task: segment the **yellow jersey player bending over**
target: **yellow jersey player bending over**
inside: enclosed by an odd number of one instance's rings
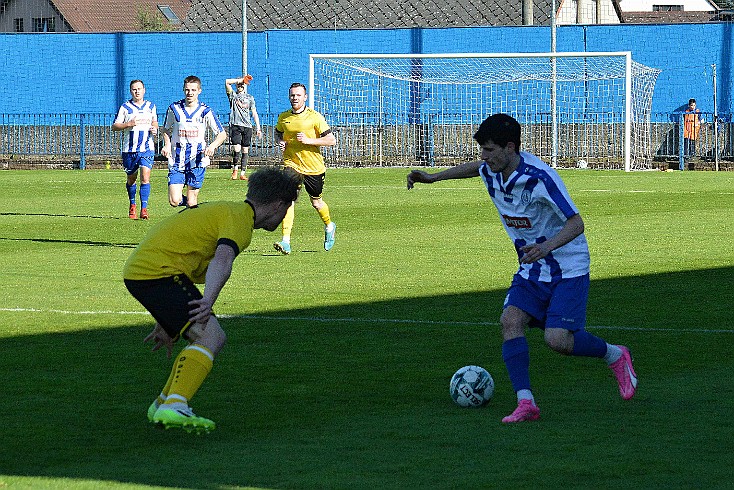
[[[215,358],[226,342],[226,335],[212,310],[213,306],[231,273],[234,260],[250,243],[254,229],[275,230],[298,195],[301,183],[300,177],[291,171],[271,168],[266,168],[251,174],[246,200],[238,202],[213,202],[186,209],[168,218],[152,228],[126,262],[122,273],[127,290],[151,313],[157,323],[145,340],[154,342],[153,351],[165,347],[170,359],[173,345],[181,337],[188,342],[177,358],[164,388],[148,409],[148,421],[169,428],[175,427],[197,432],[208,432],[215,428],[215,422],[195,415],[188,404],[210,372]],[[194,284],[205,284],[202,294]]]

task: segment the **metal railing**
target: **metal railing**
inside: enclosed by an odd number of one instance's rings
[[[111,126],[114,120],[115,115],[92,113],[79,114],[0,114],[0,158],[10,159],[19,158],[26,159],[36,157],[40,159],[54,157],[78,161],[78,168],[84,169],[87,158],[95,157],[119,158],[122,145],[122,132],[112,131]],[[251,157],[275,157],[277,153],[274,137],[274,124],[263,125],[263,138],[253,139],[251,150]],[[229,144],[224,144],[215,153],[215,157],[224,158],[229,155]],[[163,144],[163,139],[160,133],[154,138],[157,157]],[[267,115],[261,122],[268,122],[273,118]],[[225,114],[219,121],[228,121],[228,114]],[[213,140],[213,135],[207,133],[207,141]],[[159,115],[159,121],[163,121],[165,115]]]
[[[122,133],[110,130],[115,115],[88,113],[74,114],[0,114],[0,161],[18,159],[43,161],[56,159],[74,161],[75,168],[85,168],[87,158],[116,159],[120,156]],[[700,167],[715,169],[734,169],[734,123],[732,114],[719,114],[715,122],[713,114],[702,112],[703,122],[695,147],[695,153],[689,157]],[[676,169],[682,150],[682,113],[652,113],[650,127],[650,152],[655,162],[669,162]],[[334,129],[340,142],[337,148],[325,150],[326,157],[347,165],[369,165],[372,157],[365,152],[370,142],[360,135],[359,128],[335,125]],[[444,147],[456,146],[451,151],[445,150],[449,156],[464,161],[477,155],[475,143],[471,139],[471,132],[465,126],[457,126],[456,131],[440,131],[436,140],[430,143]],[[251,157],[276,161],[281,157],[275,141],[274,126],[278,114],[260,114],[264,137],[254,140],[250,152]],[[535,139],[546,137],[535,135],[534,126],[526,129],[527,147],[534,146]],[[225,159],[229,158],[229,145],[224,144],[217,151],[214,158]],[[379,149],[370,151],[392,151],[390,140],[385,135]],[[158,156],[162,145],[160,133],[155,139]],[[228,121],[228,114],[220,115],[220,121]],[[545,134],[542,125],[538,125],[537,130]],[[163,121],[163,115],[159,115],[159,121]]]

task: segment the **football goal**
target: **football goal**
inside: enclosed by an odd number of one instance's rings
[[[352,165],[450,165],[477,159],[480,152],[472,137],[478,126],[488,115],[501,112],[510,114],[522,124],[522,147],[555,166],[639,170],[652,168],[650,117],[653,92],[659,70],[633,61],[630,52],[588,52],[574,53],[372,54],[311,54],[310,59],[310,105],[324,115],[338,136],[338,146],[323,150],[331,164]]]

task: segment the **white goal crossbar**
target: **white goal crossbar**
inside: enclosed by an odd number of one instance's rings
[[[567,53],[458,53],[436,54],[310,54],[309,105],[324,114],[339,136],[339,146],[325,153],[331,162],[347,164],[408,165],[454,164],[476,158],[477,150],[471,136],[483,119],[492,113],[505,112],[514,116],[523,125],[523,147],[558,166],[575,166],[581,163],[593,168],[645,169],[651,164],[650,117],[652,94],[659,70],[634,62],[630,52],[571,52]]]

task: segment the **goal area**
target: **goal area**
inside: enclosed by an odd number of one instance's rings
[[[477,159],[480,153],[472,136],[482,121],[493,113],[509,113],[522,125],[522,149],[535,154],[554,166],[634,170],[652,169],[652,156],[650,117],[653,93],[659,70],[633,61],[630,52],[587,52],[573,53],[369,54],[310,54],[309,104],[324,115],[338,137],[338,146],[322,149],[331,165],[368,166],[452,165]]]

